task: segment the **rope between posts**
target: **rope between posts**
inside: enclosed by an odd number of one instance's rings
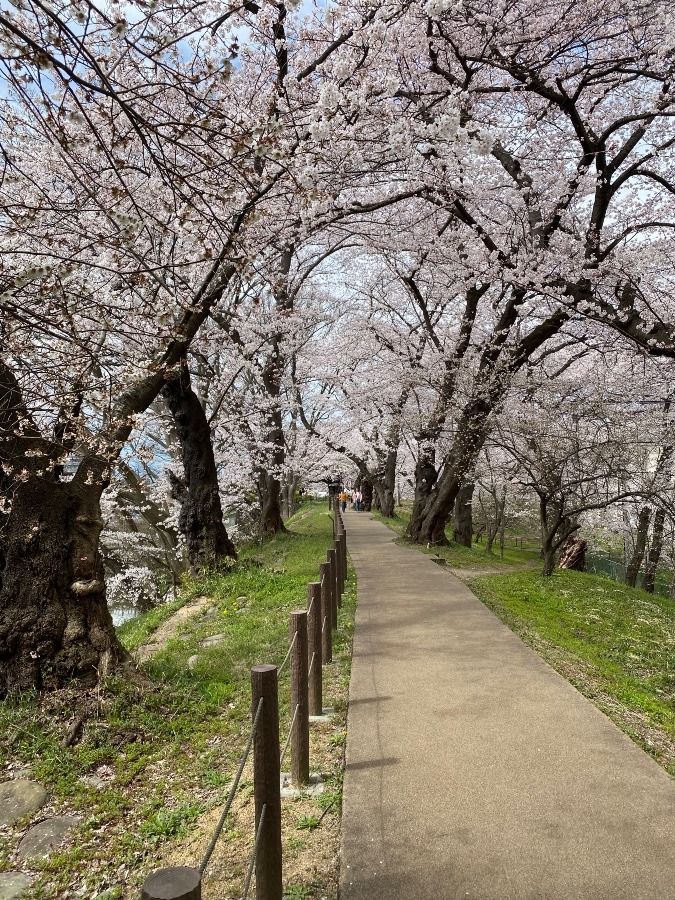
[[[295,724],[299,708],[299,704],[297,704],[294,712],[288,735],[285,746],[280,758],[280,766],[282,766],[287,752],[289,747]]]
[[[308,671],[308,677],[311,675],[316,656],[316,652],[313,652],[310,663]]]
[[[266,804],[264,804],[262,808],[254,845],[244,885],[242,900],[247,900],[254,867],[258,852],[262,831],[266,810]]]
[[[278,669],[278,676],[280,676],[290,657],[294,646],[297,639],[297,630],[293,636],[292,640],[287,653],[282,663]]]
[[[322,633],[324,633],[326,628],[326,625],[327,617],[324,617],[322,625]]]
[[[199,868],[200,875],[203,875],[224,826],[225,821],[230,809],[245,765],[252,746],[263,705],[263,698],[261,697],[258,704],[248,741],[237,772],[230,790],[223,812],[214,832],[210,843],[206,851]]]

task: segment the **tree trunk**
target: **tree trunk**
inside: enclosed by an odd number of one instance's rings
[[[224,525],[217,474],[210,429],[203,407],[191,386],[187,360],[182,360],[178,372],[169,380],[162,391],[171,412],[181,447],[184,477],[183,490],[178,493],[181,503],[179,526],[186,542],[191,567],[195,572],[218,566],[227,558],[236,558],[236,551]]]
[[[649,506],[645,506],[640,509],[638,517],[638,525],[636,539],[633,553],[626,571],[625,583],[629,586],[635,587],[638,575],[643,562],[646,545],[651,514],[651,510]]]
[[[284,521],[288,519],[294,514],[296,508],[295,503],[295,494],[298,486],[299,478],[297,475],[291,472],[287,472],[284,477],[282,487],[282,504],[283,508],[282,513]]]
[[[0,551],[0,696],[31,689],[54,689],[74,678],[93,685],[99,676],[117,667],[133,669],[132,659],[117,638],[106,603],[103,564],[99,548],[99,538],[102,525],[99,501],[102,485],[87,486],[75,480],[61,483],[46,475],[34,475],[14,486],[12,510],[3,527]]]
[[[367,477],[363,477],[361,480],[362,506],[363,510],[370,512],[372,509],[374,488],[373,481]]]
[[[552,576],[555,566],[555,552],[550,541],[547,541],[545,545],[542,547],[543,559],[543,569],[542,574],[547,577]]]
[[[494,527],[490,526],[486,528],[486,543],[485,552],[491,555],[493,552],[493,544],[495,538],[499,532],[499,522],[497,522]]]
[[[281,484],[278,478],[266,470],[260,470],[257,481],[261,507],[260,524],[259,529],[261,534],[265,535],[286,532],[281,511]]]
[[[412,515],[407,532],[408,538],[415,542],[439,545],[446,544],[445,527],[466,474],[472,470],[488,434],[488,420],[494,404],[494,398],[481,395],[472,399],[465,408],[460,418],[454,442],[444,461],[443,473],[437,481],[437,471],[431,463],[428,454],[421,458],[416,469],[416,492]]]
[[[264,442],[273,449],[265,464],[258,469],[257,482],[261,505],[260,534],[265,535],[285,532],[281,507],[281,474],[285,468],[286,450],[282,413],[279,401],[280,391],[280,375],[283,358],[281,353],[280,336],[276,335],[272,342],[273,350],[266,362],[263,374],[263,382],[272,408],[268,416]]]
[[[454,527],[453,538],[454,542],[470,549],[472,545],[473,528],[472,511],[472,500],[474,489],[474,485],[473,481],[465,481],[460,489],[455,501],[454,516]]]
[[[560,508],[555,505],[544,495],[539,495],[539,510],[541,534],[541,554],[543,562],[542,575],[547,577],[552,575],[555,567],[555,536],[562,522],[562,514]],[[551,523],[552,516],[554,517]]]
[[[652,530],[652,539],[650,548],[648,553],[643,582],[643,589],[649,593],[654,593],[654,588],[655,576],[663,545],[663,537],[665,518],[665,512],[658,508],[655,513]]]
[[[384,467],[384,475],[379,483],[380,505],[380,509],[383,515],[390,518],[394,516],[395,512],[395,502],[396,472],[398,453],[398,447],[388,450]]]
[[[518,318],[518,307],[525,294],[517,291],[505,308],[493,337],[482,354],[472,395],[464,407],[459,418],[456,437],[450,450],[444,459],[443,472],[436,483],[432,483],[426,498],[422,490],[416,490],[416,496],[407,536],[417,543],[446,544],[445,527],[461,485],[468,472],[472,471],[489,432],[489,418],[496,405],[503,399],[509,387],[511,378],[534,352],[559,330],[569,315],[564,309],[556,312],[521,338],[517,346],[508,350],[508,363],[501,359],[507,339]],[[483,296],[484,286],[476,296]],[[451,397],[451,392],[445,392],[447,400]],[[424,452],[422,456],[425,460],[429,454]],[[502,371],[497,371],[501,360]],[[416,479],[420,485],[423,479]]]
[[[483,527],[486,532],[486,553],[492,554],[494,541],[497,536],[502,530],[505,517],[506,491],[505,489],[500,501],[495,488],[494,498],[495,508],[495,516],[493,522],[487,522]]]
[[[103,564],[98,545],[102,526],[100,498],[107,481],[104,477],[93,477],[89,458],[70,481],[61,481],[62,466],[52,466],[52,461],[60,460],[72,450],[64,433],[56,443],[42,438],[23,401],[22,394],[13,372],[0,361],[0,494],[8,511],[0,530],[0,696],[32,689],[57,688],[73,678],[92,683],[112,668],[133,669],[131,657],[118,641],[106,603]]]
[[[434,456],[432,452],[426,451],[421,454],[415,466],[415,491],[412,515],[408,530],[408,535],[411,540],[421,540],[424,527],[424,512],[429,501],[438,478],[438,473],[436,469]]]

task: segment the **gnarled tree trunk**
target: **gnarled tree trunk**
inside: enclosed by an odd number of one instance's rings
[[[6,508],[0,524],[0,696],[25,690],[58,687],[74,677],[93,684],[101,673],[113,668],[134,668],[130,657],[117,638],[106,603],[102,558],[98,548],[101,529],[100,498],[106,483],[104,477],[92,477],[92,470],[83,464],[71,481],[64,481],[60,462],[67,450],[67,437],[62,432],[57,443],[42,438],[24,403],[18,383],[12,371],[0,361],[0,493]]]
[[[279,388],[277,370],[277,360],[276,356],[267,362],[263,377],[268,395],[274,405],[268,417],[265,442],[272,447],[270,468],[259,467],[257,473],[257,485],[261,510],[259,528],[261,535],[269,535],[286,531],[283,521],[281,501],[282,497],[281,477],[274,473],[281,473],[285,463],[285,443],[281,409],[279,405]]]
[[[99,503],[102,487],[83,485],[78,481],[59,483],[47,474],[35,473],[14,487],[11,513],[2,526],[0,562],[0,696],[25,690],[58,687],[74,677],[92,685],[102,673],[121,666],[132,667],[131,658],[117,638],[106,603],[102,557],[98,548],[102,523]]]
[[[491,397],[482,395],[473,398],[466,406],[459,421],[455,440],[445,459],[442,475],[439,479],[428,452],[422,457],[416,468],[416,490],[413,511],[407,532],[408,537],[413,541],[438,545],[447,544],[445,528],[452,511],[463,480],[468,472],[473,470],[474,465],[488,435],[488,420],[495,402]]]
[[[438,474],[435,464],[435,456],[432,450],[424,450],[416,463],[414,476],[415,480],[415,489],[413,509],[407,533],[409,538],[414,541],[432,540],[433,523],[425,521],[425,512],[432,496],[432,492],[438,478]]]
[[[188,555],[192,569],[196,571],[219,566],[226,558],[236,558],[236,550],[227,533],[224,523],[210,429],[204,410],[190,383],[190,376],[186,360],[182,360],[178,371],[166,384],[162,391],[171,412],[181,447],[184,478],[182,485],[174,484],[175,493],[181,504],[179,526],[187,545]]]

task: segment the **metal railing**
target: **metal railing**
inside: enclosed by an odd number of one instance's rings
[[[281,801],[281,769],[290,748],[291,760],[291,781],[300,788],[310,784],[309,716],[320,716],[323,711],[322,682],[322,665],[332,661],[332,634],[338,624],[338,612],[347,581],[347,550],[346,533],[338,505],[335,506],[334,541],[327,554],[327,561],[319,566],[321,581],[308,583],[308,609],[290,612],[290,639],[288,651],[280,666],[258,665],[251,670],[252,705],[252,723],[247,742],[220,818],[198,868],[184,866],[161,869],[148,876],[142,888],[141,900],[201,900],[202,881],[231,809],[246,764],[253,748],[253,783],[255,814],[255,838],[242,891],[242,900],[247,900],[254,873],[256,884],[256,900],[282,900]],[[278,693],[278,679],[290,661],[292,719],[284,746],[280,753]]]

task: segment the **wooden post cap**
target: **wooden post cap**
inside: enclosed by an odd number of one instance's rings
[[[141,900],[201,900],[201,876],[198,870],[188,867],[182,866],[162,869],[155,872],[148,876],[142,887]]]
[[[251,671],[257,673],[267,673],[273,670],[277,669],[277,666],[269,664],[260,664],[252,667]]]

